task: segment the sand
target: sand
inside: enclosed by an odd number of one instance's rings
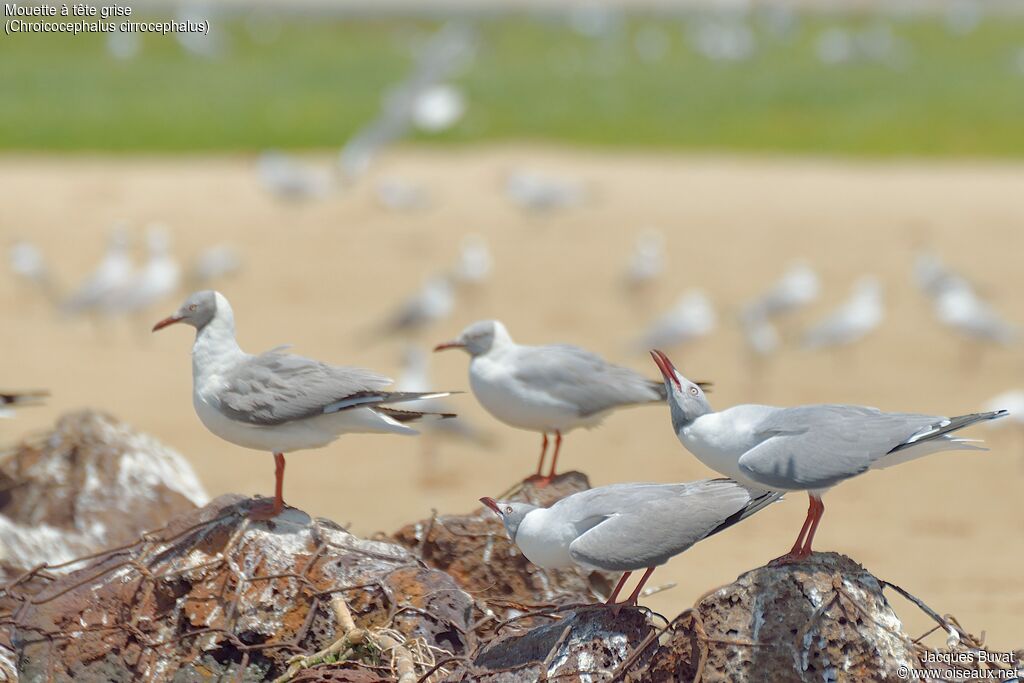
[[[463,234],[481,232],[496,251],[493,284],[418,341],[425,345],[449,338],[474,319],[499,316],[520,342],[576,342],[656,377],[656,369],[647,357],[628,354],[626,343],[646,320],[691,285],[708,290],[724,323],[711,338],[671,354],[686,374],[715,381],[713,404],[847,402],[950,415],[978,410],[985,398],[1024,383],[1023,351],[995,349],[966,365],[963,344],[939,326],[909,278],[914,248],[927,242],[980,285],[1000,310],[1021,323],[1024,167],[1011,165],[745,159],[594,153],[544,148],[398,150],[382,159],[377,171],[426,184],[433,206],[418,213],[390,213],[376,206],[368,187],[310,204],[284,204],[260,190],[251,158],[0,157],[0,243],[25,235],[41,245],[65,285],[79,281],[99,257],[112,221],[162,221],[173,227],[177,252],[187,258],[212,243],[233,242],[245,253],[246,270],[220,287],[234,304],[242,347],[255,352],[288,342],[302,355],[396,373],[403,343],[392,338],[366,343],[369,330],[425,277],[452,262]],[[1024,645],[1024,542],[1021,484],[1024,480],[1024,435],[1011,429],[975,429],[992,451],[946,453],[846,482],[829,495],[816,546],[848,553],[880,577],[901,585],[1002,649]],[[271,493],[273,458],[221,442],[201,426],[190,403],[190,330],[178,326],[152,336],[148,327],[178,306],[176,300],[136,321],[118,320],[98,331],[86,321],[66,321],[4,276],[0,299],[4,352],[0,382],[7,388],[49,388],[50,402],[0,425],[4,442],[44,429],[63,411],[88,406],[108,411],[173,446],[190,459],[210,492]],[[492,432],[493,447],[443,443],[428,482],[419,440],[392,436],[349,436],[324,449],[289,456],[285,493],[289,503],[348,525],[361,534],[390,530],[431,513],[468,511],[480,496],[497,494],[533,469],[540,437],[495,423],[468,394],[452,399],[460,411]],[[843,299],[856,276],[876,272],[887,287],[888,316],[884,326],[862,344],[838,354],[783,351],[756,379],[745,362],[733,320],[739,307],[797,257],[809,259],[823,274],[822,300],[787,327],[790,334]],[[711,476],[673,436],[666,408],[655,406],[615,413],[599,429],[569,434],[561,462],[589,474],[594,485],[625,481],[679,481]],[[651,607],[673,616],[706,591],[788,550],[803,518],[807,497],[793,494],[785,502],[672,560],[651,582],[679,584],[646,600]],[[500,192],[502,173],[521,165],[584,179],[593,201],[583,208],[542,216],[527,215],[507,203]],[[619,289],[624,261],[637,232],[649,226],[666,231],[671,271],[643,302],[631,301]],[[465,355],[436,356],[433,374],[438,388],[467,389]],[[931,625],[915,608],[893,598],[910,629],[918,633]]]

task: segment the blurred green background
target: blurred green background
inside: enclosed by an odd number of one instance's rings
[[[751,12],[740,20],[700,14],[614,17],[590,32],[557,17],[477,17],[475,58],[453,79],[469,101],[465,119],[447,132],[413,138],[450,143],[531,140],[584,145],[744,152],[889,156],[1019,157],[1024,154],[1024,18],[1014,15],[986,17],[975,25],[955,29],[945,16],[814,15],[804,16]],[[172,36],[144,35],[132,59],[117,59],[107,49],[107,36],[17,35],[0,38],[0,148],[10,150],[155,152],[322,148],[339,146],[379,112],[383,93],[411,70],[416,48],[440,23],[426,19],[212,15],[222,50],[206,58],[185,51]]]

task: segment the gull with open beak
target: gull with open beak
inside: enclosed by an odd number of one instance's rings
[[[612,364],[597,355],[576,346],[562,345],[527,346],[515,343],[502,323],[493,319],[470,324],[456,339],[436,346],[435,351],[455,348],[464,350],[471,356],[469,375],[471,389],[482,406],[494,417],[510,426],[542,434],[542,448],[535,478],[544,484],[554,478],[563,434],[578,427],[594,427],[611,411],[622,407],[663,401],[666,397],[664,383],[650,380],[633,370]],[[543,465],[548,446],[548,434],[556,435],[549,473],[543,477]]]
[[[272,452],[275,457],[276,488],[273,504],[253,509],[252,517],[264,519],[276,516],[283,508],[284,453],[325,446],[344,433],[392,433],[409,435],[418,433],[406,425],[427,416],[449,417],[445,415],[392,408],[392,404],[448,396],[450,392],[392,392],[384,390],[393,380],[366,369],[335,366],[283,352],[280,347],[256,356],[243,352],[236,341],[233,312],[225,296],[209,289],[191,295],[175,313],[154,325],[154,332],[176,323],[185,323],[197,329],[192,354],[194,407],[202,423],[218,437],[242,447]]]
[[[585,569],[624,572],[607,601],[607,605],[635,606],[645,583],[656,568],[701,540],[719,532],[746,518],[782,497],[781,493],[750,489],[729,479],[715,479],[679,484],[624,483],[595,488],[573,494],[544,509],[527,503],[499,501],[486,497],[479,500],[500,517],[510,538],[531,562],[543,568],[565,568],[575,564]],[[621,603],[615,602],[630,573],[641,569],[646,570],[631,595]]]
[[[982,450],[973,441],[954,437],[951,433],[975,423],[1006,416],[1005,410],[965,415],[951,418],[909,413],[891,413],[863,406],[824,404],[785,408],[762,405],[739,405],[717,412],[712,409],[701,387],[682,376],[663,352],[654,349],[651,354],[664,377],[674,432],[685,447],[708,467],[747,486],[786,491],[808,491],[810,505],[802,528],[790,552],[777,559],[786,561],[802,559],[811,555],[813,539],[824,510],[822,495],[835,485],[869,470],[888,467],[936,452],[955,449]]]

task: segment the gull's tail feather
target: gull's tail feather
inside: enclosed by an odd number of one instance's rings
[[[448,419],[457,417],[456,413],[441,413],[401,410],[379,405],[372,408],[377,412],[386,416],[400,423],[414,422],[426,418]]]
[[[994,411],[957,416],[943,420],[928,427],[911,436],[908,440],[889,451],[891,453],[906,449],[924,442],[941,438],[953,432],[979,422],[997,419],[1007,416],[1009,412],[1005,410]],[[956,439],[957,443],[964,440]]]

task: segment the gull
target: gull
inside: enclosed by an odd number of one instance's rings
[[[421,288],[399,306],[382,328],[388,333],[414,333],[448,317],[454,309],[454,292],[449,278],[440,274],[428,278]]]
[[[211,281],[237,273],[242,268],[242,260],[237,250],[232,245],[222,244],[206,248],[199,253],[193,261],[189,270],[189,281],[195,285],[203,285]]]
[[[791,551],[778,559],[787,561],[805,558],[812,552],[812,541],[825,508],[821,497],[834,485],[872,469],[889,467],[936,452],[948,450],[985,450],[970,440],[953,437],[952,433],[975,423],[1006,416],[1005,410],[951,417],[886,412],[863,406],[826,404],[786,408],[763,405],[739,405],[717,412],[712,409],[702,388],[679,373],[665,354],[655,349],[650,353],[661,371],[666,385],[673,429],[681,443],[706,466],[749,487],[787,491],[807,491],[810,499],[807,517]]]
[[[43,399],[50,394],[45,391],[21,391],[19,392],[12,392],[0,393],[0,418],[10,418],[14,417],[15,409],[19,407],[32,406],[39,405]]]
[[[48,296],[53,296],[53,285],[48,267],[41,251],[35,244],[22,240],[13,243],[9,250],[9,261],[12,272],[18,277],[41,290]]]
[[[803,342],[805,348],[814,349],[852,344],[862,339],[880,325],[884,317],[882,285],[875,276],[864,276],[856,282],[849,298],[836,310],[805,332]]]
[[[470,354],[469,378],[472,392],[483,407],[498,420],[510,426],[542,434],[542,448],[535,477],[545,483],[554,477],[563,434],[578,427],[594,428],[609,412],[622,407],[663,401],[666,395],[663,383],[650,380],[633,370],[612,364],[597,355],[578,347],[564,344],[537,346],[520,345],[514,342],[503,324],[495,319],[475,322],[465,328],[456,339],[437,345],[435,351],[457,348]],[[556,436],[549,474],[541,476],[550,433]]]
[[[537,212],[578,207],[585,202],[585,189],[581,182],[569,179],[551,177],[532,170],[514,170],[506,178],[504,191],[507,198],[514,204],[523,209]]]
[[[940,321],[958,333],[973,341],[1009,345],[1017,340],[1019,332],[1016,327],[1002,319],[969,285],[951,284],[943,289],[936,297],[934,301],[936,313]]]
[[[244,352],[236,342],[233,312],[225,296],[210,289],[192,294],[175,313],[154,325],[154,332],[176,323],[184,323],[197,329],[192,352],[194,407],[202,423],[216,436],[242,447],[274,453],[276,481],[274,503],[253,509],[253,517],[264,519],[277,515],[283,508],[284,453],[326,446],[343,433],[390,433],[410,435],[418,433],[405,424],[425,417],[424,412],[395,409],[390,405],[449,395],[449,392],[419,393],[390,392],[383,390],[392,380],[373,371],[352,367],[340,367],[282,352],[281,347],[255,356]]]
[[[937,254],[930,250],[920,250],[915,257],[913,267],[913,278],[915,283],[921,291],[934,301],[939,298],[942,293],[953,288],[971,288],[970,283],[961,275],[948,267]]]
[[[174,294],[180,285],[181,277],[181,268],[170,252],[170,237],[166,226],[155,224],[148,228],[147,237],[148,260],[122,292],[119,301],[110,304],[126,313],[138,313],[160,303]]]
[[[763,294],[748,305],[745,309],[769,318],[787,314],[807,306],[818,298],[820,291],[820,282],[816,273],[807,263],[797,262],[790,266],[776,282]]]
[[[709,298],[702,290],[692,289],[682,295],[672,308],[653,322],[641,338],[634,343],[634,347],[645,351],[653,347],[675,347],[695,340],[711,333],[717,324],[717,316]]]
[[[427,208],[430,203],[428,194],[425,188],[421,185],[395,177],[389,177],[378,180],[375,186],[376,201],[384,208],[395,211],[412,211]]]
[[[660,277],[664,270],[664,235],[658,231],[649,230],[640,234],[637,238],[626,270],[625,281],[627,288],[631,290],[638,290],[648,285]]]
[[[464,115],[466,108],[466,102],[461,90],[450,84],[440,83],[426,88],[416,95],[411,107],[410,116],[413,125],[419,130],[426,133],[440,133],[452,128]]]
[[[780,344],[780,336],[777,330],[768,317],[760,308],[754,307],[743,311],[740,315],[740,323],[746,347],[755,357],[767,357],[776,351]]]
[[[476,286],[484,284],[491,274],[493,264],[490,250],[484,238],[478,234],[466,234],[461,242],[458,260],[453,271],[453,278],[459,285],[470,286]]]
[[[271,150],[261,153],[257,163],[257,172],[263,186],[271,193],[285,200],[298,200],[317,199],[326,196],[331,189],[332,181],[330,173],[324,169],[315,168],[281,152]]]
[[[111,298],[131,283],[133,275],[133,267],[128,248],[129,244],[126,232],[121,227],[113,231],[109,240],[106,254],[94,271],[70,297],[63,302],[62,309],[68,313],[101,310],[108,304]]]
[[[745,519],[782,497],[781,493],[749,489],[728,478],[676,484],[622,483],[585,490],[566,497],[545,508],[526,503],[501,501],[486,497],[479,500],[500,517],[510,538],[532,564],[547,569],[565,568],[576,565],[589,570],[624,572],[605,604],[617,606],[635,606],[645,583],[656,568],[700,541]],[[631,595],[621,603],[615,602],[630,573],[641,569],[646,570]]]
[[[429,369],[429,353],[419,346],[408,345],[403,353],[401,372],[395,386],[397,391],[411,393],[429,393],[431,385]],[[482,444],[487,441],[486,437],[463,417],[459,416],[449,419],[424,423],[424,431],[442,436],[448,436]],[[442,398],[407,401],[402,408],[431,413],[451,413],[452,409]]]

